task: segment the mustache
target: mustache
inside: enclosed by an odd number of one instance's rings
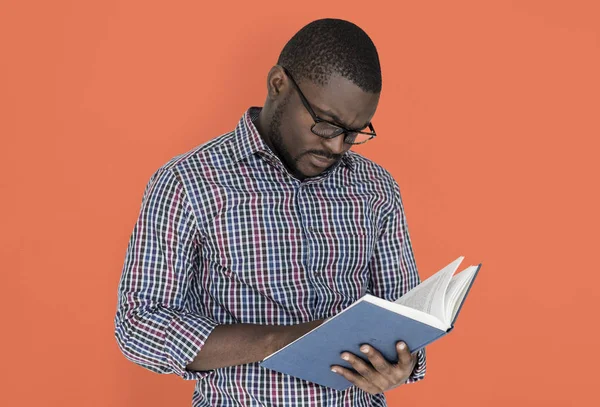
[[[324,151],[313,150],[309,151],[308,151],[304,154],[312,154],[331,160],[337,160],[341,159],[342,155],[338,154],[330,154]]]

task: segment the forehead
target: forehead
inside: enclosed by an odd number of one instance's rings
[[[303,81],[300,87],[311,105],[319,116],[336,116],[343,122],[339,123],[350,127],[357,127],[365,124],[369,122],[375,113],[379,99],[379,93],[366,92],[351,81],[339,75],[334,74],[325,86],[320,86],[308,81]],[[326,114],[328,112],[332,113],[330,115]]]

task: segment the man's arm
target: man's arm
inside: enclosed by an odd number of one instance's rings
[[[203,375],[186,372],[186,366],[197,354],[212,331],[218,324],[211,318],[192,312],[185,306],[189,282],[198,269],[199,238],[195,218],[181,182],[169,169],[162,167],[153,174],[145,189],[140,212],[129,241],[119,286],[118,304],[115,319],[115,336],[122,353],[131,361],[157,373],[175,373],[187,379],[198,379]]]
[[[201,351],[186,368],[191,371],[202,371],[215,369],[223,367],[251,363],[263,360],[267,356],[280,349],[321,324],[325,320],[320,320],[302,324],[286,326],[245,324],[219,325],[212,332],[206,341]]]
[[[197,379],[207,374],[206,370],[260,361],[266,356],[284,346],[320,324],[320,321],[288,326],[266,326],[246,324],[222,325],[208,317],[188,311],[184,306],[187,299],[188,283],[198,271],[200,247],[196,220],[180,180],[169,169],[161,168],[152,176],[145,189],[140,213],[129,242],[119,288],[118,306],[115,321],[115,334],[119,347],[128,359],[152,371],[160,373],[175,373],[186,379]]]

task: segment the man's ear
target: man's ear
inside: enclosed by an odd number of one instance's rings
[[[270,69],[267,78],[267,94],[270,99],[275,99],[281,97],[282,93],[288,92],[289,81],[283,70],[280,66],[276,65]]]

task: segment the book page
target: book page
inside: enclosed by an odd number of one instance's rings
[[[445,331],[450,327],[439,319],[430,314],[415,309],[396,302],[391,302],[368,294],[363,298],[369,302],[380,307],[423,323],[435,328]]]
[[[472,279],[477,268],[476,266],[471,266],[453,276],[449,284],[446,294],[445,305],[446,313],[444,321],[450,324],[463,299],[467,289]]]
[[[450,292],[450,286],[448,293],[450,297],[446,305],[448,324],[451,324],[455,317],[462,302],[463,302],[469,286],[474,277],[477,270],[477,266],[471,266],[462,271],[452,279],[457,281],[452,285],[452,292]]]
[[[396,303],[433,315],[441,321],[446,320],[445,303],[445,293],[453,274],[464,257],[462,256],[424,281],[420,284],[398,299]]]

